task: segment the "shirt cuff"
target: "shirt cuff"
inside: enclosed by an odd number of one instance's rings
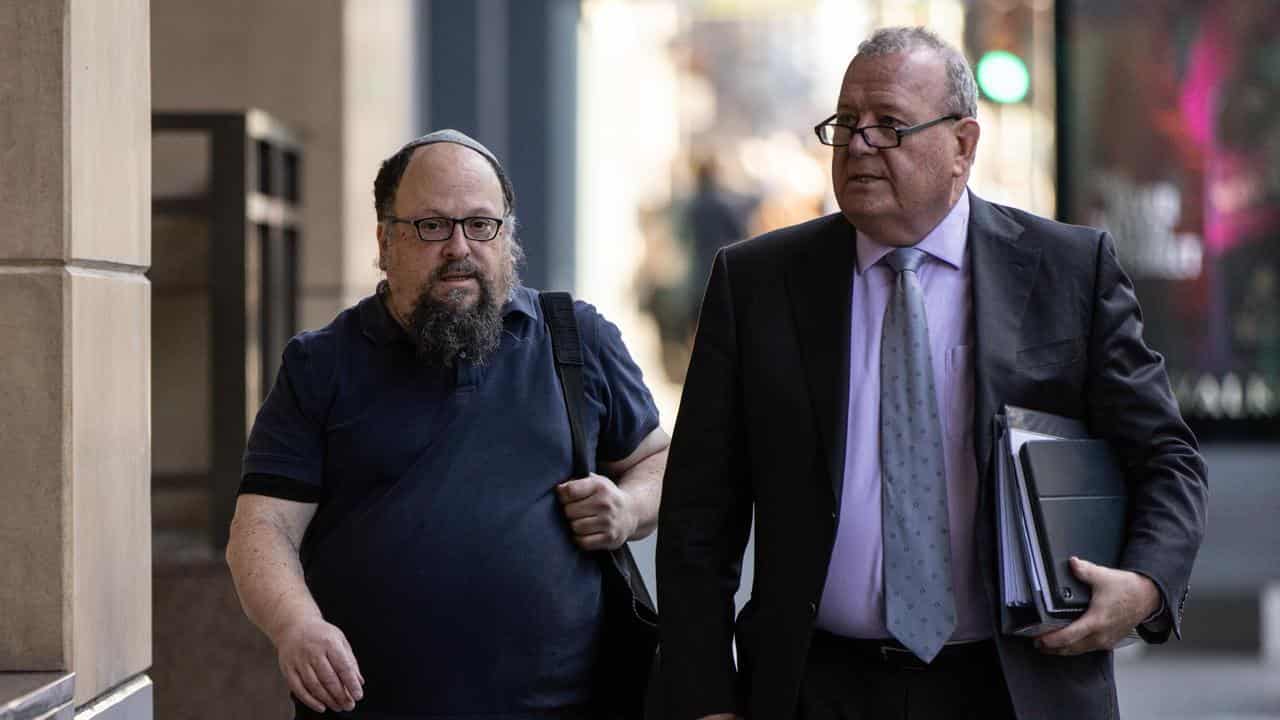
[[[1155,633],[1159,633],[1163,632],[1169,627],[1171,620],[1167,612],[1168,608],[1165,600],[1163,591],[1158,583],[1150,576],[1140,571],[1134,571],[1152,581],[1156,586],[1160,603],[1156,611],[1151,614],[1138,625],[1148,632]]]
[[[1166,606],[1163,597],[1161,597],[1159,608],[1139,624],[1144,625],[1149,625],[1157,621],[1166,611]]]

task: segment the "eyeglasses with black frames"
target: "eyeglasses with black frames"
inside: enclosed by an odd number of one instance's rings
[[[461,224],[463,234],[467,239],[478,242],[488,242],[496,237],[503,223],[502,219],[480,216],[461,218],[439,217],[427,217],[415,219],[406,219],[388,215],[384,221],[393,223],[408,224],[414,226],[420,240],[427,242],[442,242],[452,237],[455,224]]]
[[[844,147],[850,144],[855,133],[859,133],[868,146],[880,149],[888,149],[898,147],[905,136],[921,131],[945,121],[962,119],[961,115],[949,114],[927,122],[903,128],[899,128],[888,125],[871,125],[860,127],[834,121],[840,114],[834,114],[813,128],[819,139],[825,146]]]

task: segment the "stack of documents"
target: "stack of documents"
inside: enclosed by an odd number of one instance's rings
[[[1117,567],[1124,542],[1128,491],[1124,476],[1106,441],[1089,438],[1084,424],[1077,420],[1006,405],[1003,415],[996,416],[998,452],[996,467],[998,540],[1002,599],[1001,620],[1003,633],[1033,637],[1071,623],[1086,611],[1091,595],[1089,585],[1077,579],[1068,567],[1072,555],[1106,567]]]

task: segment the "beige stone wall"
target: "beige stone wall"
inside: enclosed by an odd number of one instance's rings
[[[71,588],[73,657],[72,668],[77,673],[77,702],[84,702],[151,665],[151,564],[149,416],[150,401],[149,284],[143,275],[112,273],[70,266],[64,280],[69,285],[71,418],[71,496],[74,581]]]
[[[63,608],[70,572],[69,544],[63,541],[69,530],[66,406],[70,403],[64,381],[63,332],[66,313],[60,264],[64,255],[66,211],[64,118],[63,3],[32,0],[0,4],[0,148],[6,148],[0,168],[0,211],[7,219],[0,227],[0,307],[4,308],[5,349],[0,354],[0,455],[5,461],[0,477],[0,618],[0,670],[61,670],[70,661],[69,608]]]
[[[70,536],[69,468],[65,455],[70,438],[67,430],[69,391],[65,381],[63,332],[67,313],[64,298],[64,274],[60,267],[0,264],[0,307],[4,308],[5,349],[0,354],[0,456],[5,459],[0,478],[0,594],[0,671],[62,670],[68,668],[70,660],[69,614]],[[13,250],[9,237],[0,225],[0,253]],[[4,195],[0,195],[0,213],[14,210]]]
[[[150,463],[150,288],[145,275],[150,253],[150,111],[148,3],[144,0],[14,0],[0,5],[0,217],[0,305],[4,310],[0,360],[0,570],[0,671],[70,670],[76,673],[76,704],[83,703],[145,671],[151,662],[149,467]]]

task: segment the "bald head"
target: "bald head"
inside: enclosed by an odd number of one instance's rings
[[[489,165],[499,182],[503,193],[505,214],[514,214],[515,204],[514,189],[499,160],[487,147],[465,134],[453,129],[445,129],[432,132],[407,142],[381,164],[374,183],[374,205],[379,222],[392,212],[395,197],[408,165],[419,149],[432,146],[447,145],[468,149],[482,157]]]

